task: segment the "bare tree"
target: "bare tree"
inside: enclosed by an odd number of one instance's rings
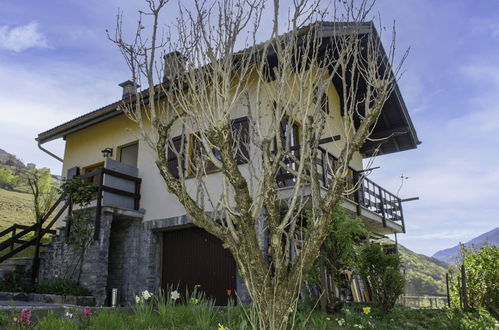
[[[157,153],[157,166],[170,192],[177,196],[195,225],[218,237],[232,253],[259,315],[261,329],[285,329],[297,300],[304,275],[312,266],[327,233],[332,211],[355,186],[345,184],[350,162],[371,133],[384,105],[395,85],[400,66],[393,67],[394,47],[393,38],[387,56],[369,16],[374,3],[368,0],[339,2],[329,13],[321,9],[319,1],[294,0],[291,8],[287,8],[288,18],[281,23],[283,13],[278,0],[271,2],[271,27],[262,23],[266,4],[264,0],[220,0],[213,3],[197,0],[190,9],[179,4],[179,15],[176,24],[168,27],[164,35],[159,31],[159,15],[168,0],[147,0],[148,12],[142,12],[134,38],[129,43],[124,40],[120,15],[118,17],[116,34],[109,37],[120,49],[130,69],[134,86],[145,85],[145,90],[124,102],[121,109],[137,123],[143,138]],[[342,136],[333,146],[338,150],[338,159],[327,163],[327,176],[317,166],[321,140],[334,135]],[[329,125],[327,97],[335,88],[341,96],[341,118],[334,118],[340,125],[333,130]],[[220,184],[215,187],[207,182],[206,173],[219,170]],[[142,19],[152,19],[150,37],[144,38],[145,25]],[[235,125],[234,119],[243,116],[248,118],[248,125]],[[166,67],[157,59],[162,52],[168,53]],[[327,177],[329,190],[322,189],[321,177]],[[304,220],[304,209],[310,209],[310,219]]]

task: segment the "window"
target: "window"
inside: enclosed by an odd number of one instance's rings
[[[235,160],[238,165],[244,164],[249,161],[249,121],[247,117],[240,117],[242,118],[235,119],[231,121],[232,138],[234,143]],[[192,174],[195,170],[196,160],[205,162],[204,169],[207,172],[215,171],[219,169],[209,159],[204,150],[204,148],[199,140],[192,136],[191,143],[191,152],[190,154],[191,158]],[[213,149],[213,153],[217,159],[222,160],[218,150]]]
[[[283,162],[289,167],[293,169],[297,169],[298,167],[297,163],[293,159],[292,157],[299,158],[299,126],[297,122],[291,120],[286,116],[281,120],[280,127],[280,136],[283,146],[284,150],[288,155],[283,157]],[[296,180],[293,174],[288,171],[284,168],[280,168],[277,173],[276,181],[279,187],[287,187],[293,185]],[[289,150],[287,144],[289,142]]]
[[[242,117],[232,121],[232,129],[233,139],[236,143],[236,160],[237,164],[246,164],[249,160],[249,144],[250,140],[249,131],[249,122],[248,117]]]
[[[237,164],[243,164],[248,162],[249,158],[249,121],[247,117],[242,117],[231,121],[233,135],[235,157]],[[181,163],[182,168],[181,171],[185,171],[185,163],[184,158],[186,147],[187,137],[177,136],[172,139],[172,144],[175,150],[169,144],[167,157],[169,170],[178,178],[179,177],[179,173],[177,153],[181,153],[182,158]],[[195,170],[195,160],[206,162],[204,171],[209,172],[218,170],[218,168],[209,160],[204,152],[204,149],[201,143],[192,135],[190,139],[189,150],[190,161],[189,170],[189,174],[193,174]],[[217,150],[214,150],[215,155],[219,160],[221,158]]]
[[[167,165],[169,170],[173,175],[174,177],[178,178],[181,170],[182,174],[186,166],[184,166],[185,162],[183,154],[185,150],[185,137],[182,135],[172,138],[171,144],[168,144],[167,159],[168,163]],[[181,158],[180,162],[181,168],[179,172],[179,166],[178,156],[177,154],[179,154]]]
[[[329,114],[329,106],[328,97],[326,93],[323,93],[320,98],[320,100],[319,101],[318,90],[316,87],[314,90],[314,97],[313,101],[316,105],[318,101],[319,102],[320,102],[321,109],[327,114]]]
[[[198,169],[205,172],[209,172],[214,171],[218,169],[212,161],[211,161],[206,153],[204,148],[200,140],[194,135],[192,135],[191,138],[190,169],[190,174],[196,174],[196,166],[202,165],[203,168]],[[213,153],[218,160],[222,160],[219,151],[213,148]]]
[[[119,147],[119,161],[125,164],[127,164],[134,167],[137,167],[138,153],[138,142],[134,142],[134,143]]]

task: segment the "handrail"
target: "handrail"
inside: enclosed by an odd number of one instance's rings
[[[65,194],[60,196],[60,197],[48,211],[46,215],[38,222],[30,226],[15,224],[0,233],[0,238],[1,238],[12,232],[12,236],[0,243],[0,253],[10,247],[10,251],[0,257],[0,263],[33,245],[37,246],[35,258],[36,260],[38,258],[39,246],[44,235],[48,233],[55,235],[56,231],[50,229],[63,213],[68,206]],[[47,226],[43,227],[43,224],[49,219],[52,214],[63,201],[66,201],[64,205],[57,213]],[[34,238],[27,240],[23,240],[20,238],[30,233],[36,233]],[[15,244],[21,244],[22,244],[14,249]],[[21,231],[16,233],[16,229],[22,229]]]
[[[348,175],[345,181],[346,188],[351,190],[355,188],[357,189],[344,197],[357,204],[357,214],[361,215],[361,208],[367,209],[377,214],[382,217],[383,225],[386,226],[386,220],[400,222],[404,232],[405,228],[402,210],[402,203],[400,198],[374,182],[352,167],[348,166]],[[318,146],[318,156],[314,163],[319,168],[318,175],[323,187],[327,189],[332,179],[332,169],[335,168],[338,158],[322,147]],[[288,172],[284,169],[281,169],[276,177],[276,182],[279,187],[288,187],[294,185],[294,175]]]

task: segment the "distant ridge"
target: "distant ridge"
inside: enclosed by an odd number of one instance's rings
[[[5,154],[9,154],[7,152],[0,148],[0,155]]]
[[[477,237],[463,244],[468,247],[474,247],[480,248],[486,240],[489,246],[499,246],[499,227],[496,228]],[[455,264],[459,262],[460,254],[460,246],[459,244],[453,247],[441,250],[435,253],[432,257],[451,264]]]

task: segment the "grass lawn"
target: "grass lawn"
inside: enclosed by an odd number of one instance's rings
[[[4,229],[15,223],[19,224],[28,225],[34,224],[34,220],[33,213],[31,209],[32,205],[32,196],[27,193],[18,192],[14,191],[10,191],[0,188],[0,229]]]
[[[15,223],[23,225],[34,225],[34,216],[32,210],[32,194],[15,191],[11,191],[0,188],[0,231],[6,229]],[[34,249],[33,245],[15,256],[16,257],[33,257]],[[34,234],[30,234],[21,238],[25,240],[32,238]],[[46,235],[42,242],[48,242],[51,240]],[[0,238],[0,242],[11,237],[9,233],[6,238]],[[0,254],[1,256],[9,251],[2,251]]]
[[[70,310],[64,313],[59,310],[36,320],[36,316],[31,317],[31,326],[36,329],[167,329],[257,329],[255,315],[250,307],[230,306],[226,308],[214,308],[204,301],[194,303],[176,304],[167,303],[163,308],[159,307],[153,309],[146,305],[138,308],[133,312],[125,312],[118,310],[96,308],[85,315],[82,308]],[[498,325],[497,321],[486,312],[467,313],[457,310],[418,310],[401,307],[397,307],[389,314],[370,306],[370,311],[366,314],[362,306],[347,306],[340,314],[328,315],[310,311],[307,307],[298,308],[294,316],[294,329],[461,329],[497,329]],[[15,316],[19,318],[19,311],[14,313],[0,312],[0,328],[13,329],[20,329],[11,322]]]

